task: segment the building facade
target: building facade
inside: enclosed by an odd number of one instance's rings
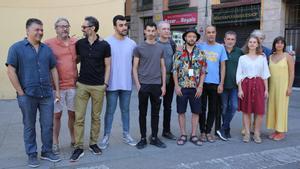
[[[144,24],[150,21],[158,22],[164,20],[171,24],[172,37],[178,45],[182,45],[183,42],[181,38],[182,33],[188,28],[193,27],[197,29],[202,36],[204,34],[204,30],[207,25],[214,25],[217,29],[217,41],[223,44],[223,39],[225,32],[231,30],[236,32],[238,36],[237,46],[243,46],[247,38],[254,29],[261,29],[266,35],[264,45],[270,48],[275,37],[280,36],[286,37],[288,49],[296,51],[296,56],[295,79],[294,86],[300,87],[300,8],[300,0],[126,0],[126,6],[130,5],[130,9],[127,8],[126,13],[127,17],[130,22],[130,37],[139,42],[144,41],[143,30]]]
[[[59,0],[28,0],[24,1],[14,0],[0,0],[0,17],[3,24],[0,28],[1,35],[0,42],[0,80],[1,78],[0,87],[0,99],[12,99],[16,97],[16,93],[9,80],[7,74],[7,69],[5,65],[8,49],[13,43],[22,39],[26,36],[25,23],[28,18],[35,17],[41,19],[44,24],[44,40],[48,38],[56,36],[54,28],[54,23],[58,17],[65,17],[69,19],[71,26],[71,35],[79,38],[83,37],[81,30],[81,26],[86,16],[94,16],[100,21],[99,35],[102,37],[106,37],[114,32],[113,28],[112,19],[116,14],[124,14],[124,0],[116,0],[112,1],[102,0],[87,0],[83,1],[63,0],[57,1]],[[112,6],[114,10],[111,10]],[[58,2],[60,3],[53,3]]]

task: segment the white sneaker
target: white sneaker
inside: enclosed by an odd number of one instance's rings
[[[123,142],[131,146],[136,146],[137,142],[128,134],[123,134]]]
[[[99,148],[102,149],[106,149],[108,147],[109,141],[109,135],[105,135],[99,145]]]

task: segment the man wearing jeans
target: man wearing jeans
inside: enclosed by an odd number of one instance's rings
[[[56,99],[60,99],[60,94],[58,82],[58,74],[56,68],[56,61],[50,48],[41,42],[43,35],[43,24],[39,19],[31,18],[26,21],[26,28],[27,38],[12,45],[9,50],[6,65],[8,68],[8,75],[11,82],[16,91],[19,106],[22,112],[24,129],[23,133],[26,153],[28,156],[28,166],[33,167],[39,167],[39,162],[37,156],[36,129],[35,130],[37,110],[39,110],[41,133],[42,146],[41,151],[41,159],[50,160],[48,161],[56,162],[61,161],[59,157],[53,154],[52,150],[53,120],[53,116],[54,100],[52,91],[51,78],[52,75],[55,87],[57,89],[55,95]]]
[[[104,149],[108,146],[112,125],[113,119],[117,104],[118,99],[119,97],[119,104],[120,108],[123,127],[123,142],[132,146],[136,146],[136,143],[129,134],[129,127],[130,119],[129,121],[130,111],[129,112],[132,84],[132,62],[133,50],[137,44],[127,36],[128,27],[125,16],[118,15],[113,18],[113,24],[115,31],[114,35],[110,36],[105,40],[111,45],[111,59],[112,57],[110,76],[108,86],[106,93],[106,109],[104,125],[104,136],[100,144],[100,148]]]
[[[155,39],[157,32],[157,28],[155,23],[147,23],[144,28],[144,32],[146,39],[143,43],[137,46],[134,50],[133,74],[135,83],[138,91],[139,107],[139,119],[141,138],[140,142],[135,146],[139,149],[142,149],[146,147],[147,143],[146,138],[146,120],[148,104],[149,97],[151,104],[151,124],[152,134],[150,138],[150,144],[151,144],[160,148],[166,148],[166,145],[157,137],[159,120],[159,115],[161,100],[161,96],[164,96],[165,92],[165,87],[166,71],[165,64],[163,56],[163,50],[158,44]]]
[[[238,92],[236,82],[236,73],[239,57],[244,54],[243,53],[240,48],[235,47],[236,41],[236,33],[232,31],[229,31],[225,33],[224,41],[225,43],[225,47],[228,58],[226,62],[226,70],[224,84],[224,89],[222,95],[221,93],[222,105],[222,117],[223,121],[222,125],[221,130],[217,132],[219,136],[222,140],[226,140],[231,137],[230,132],[230,123],[233,118],[238,106]]]
[[[221,115],[217,108],[221,106],[218,100],[219,94],[223,93],[223,88],[225,73],[225,60],[227,60],[227,55],[224,46],[216,42],[216,28],[213,26],[209,26],[205,28],[205,33],[207,41],[198,45],[198,48],[203,51],[204,51],[207,58],[207,74],[204,81],[202,99],[202,113],[199,120],[201,134],[200,139],[203,141],[214,142],[215,140],[214,136],[210,134],[214,123],[216,121],[215,130],[219,130],[221,119],[219,118]],[[208,112],[206,117],[206,112],[207,100],[208,102]]]
[[[98,139],[100,132],[100,114],[102,110],[103,99],[105,91],[108,86],[108,83],[110,71],[111,54],[110,45],[106,41],[99,39],[97,32],[99,28],[99,22],[95,17],[89,16],[84,19],[82,27],[82,32],[87,37],[76,42],[76,51],[81,63],[80,68],[80,72],[77,84],[76,85],[77,87],[75,103],[75,123],[74,127],[75,133],[75,149],[70,159],[71,163],[79,160],[84,154],[83,148],[84,132],[85,119],[87,104],[91,96],[92,109],[91,107],[91,125],[90,134],[89,149],[93,154],[98,155],[102,153],[101,149],[97,146]]]

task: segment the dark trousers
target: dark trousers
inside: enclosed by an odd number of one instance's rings
[[[147,115],[148,103],[149,98],[150,98],[151,108],[151,121],[152,137],[157,137],[159,120],[159,113],[161,101],[160,95],[161,97],[161,85],[155,84],[141,84],[141,87],[138,93],[139,105],[139,120],[140,128],[141,138],[146,138],[146,119]]]
[[[220,129],[221,125],[220,103],[221,99],[220,100],[219,95],[217,92],[218,84],[212,84],[204,83],[203,88],[203,92],[201,97],[202,103],[202,113],[200,114],[199,123],[201,133],[205,133],[208,134],[210,133],[214,123],[216,120],[215,128],[216,130]],[[207,102],[208,100],[208,112],[206,116]]]
[[[163,98],[163,106],[164,108],[163,113],[164,111],[163,120],[163,132],[170,132],[170,128],[171,114],[172,110],[171,107],[173,98],[174,90],[174,81],[171,74],[171,77],[168,84],[166,86],[166,93],[164,97]]]

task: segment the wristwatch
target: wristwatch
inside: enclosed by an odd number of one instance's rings
[[[107,86],[105,87],[109,87],[110,86],[106,83],[103,84]]]

